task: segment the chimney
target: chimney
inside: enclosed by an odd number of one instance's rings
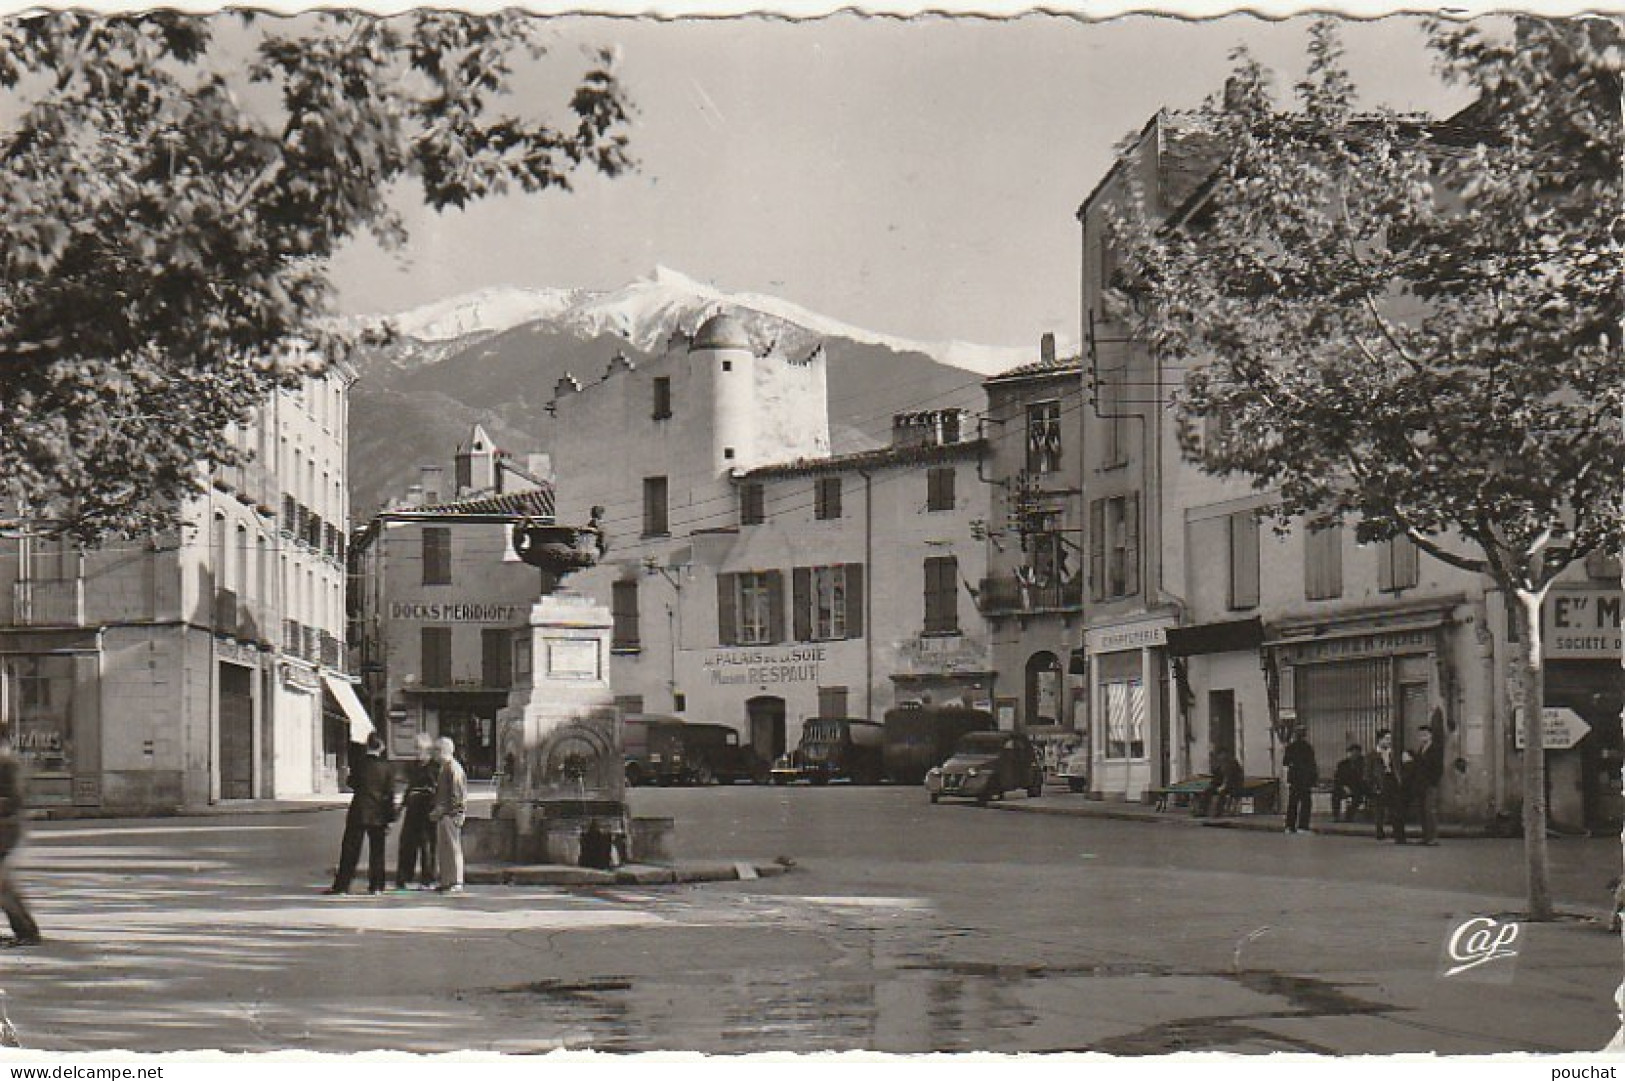
[[[420,469],[420,486],[424,505],[433,505],[441,502],[444,485],[444,471],[442,467],[434,465],[422,465]]]
[[[406,490],[404,501],[406,508],[411,509],[422,507],[424,503],[424,490],[421,484],[412,484]]]
[[[1041,338],[1041,360],[1046,366],[1054,364],[1056,357],[1056,340],[1053,332],[1045,332]]]

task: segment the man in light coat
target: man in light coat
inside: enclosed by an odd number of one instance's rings
[[[436,758],[440,765],[431,817],[436,823],[436,842],[440,893],[463,893],[464,861],[460,834],[465,821],[467,790],[466,773],[455,757],[455,744],[450,738],[442,737],[436,742]]]

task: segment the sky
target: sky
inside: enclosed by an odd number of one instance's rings
[[[344,313],[392,312],[492,285],[613,289],[665,265],[723,289],[771,293],[864,328],[911,338],[1034,347],[1045,330],[1072,342],[1079,338],[1077,206],[1110,163],[1113,146],[1162,107],[1189,108],[1223,85],[1233,48],[1244,44],[1289,87],[1302,71],[1307,19],[1266,22],[1246,15],[1196,22],[1142,15],[1099,24],[1046,15],[1011,19],[837,17],[818,21],[557,19],[549,29],[554,44],[541,69],[523,73],[516,107],[561,116],[570,78],[583,70],[585,47],[612,44],[637,111],[630,136],[639,171],[613,180],[583,174],[574,191],[503,197],[457,213],[410,209],[411,244],[398,254],[361,242],[334,265]],[[1415,18],[1347,23],[1347,58],[1365,104],[1445,113],[1465,103],[1465,91],[1439,83]]]

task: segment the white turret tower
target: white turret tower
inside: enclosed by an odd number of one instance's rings
[[[709,388],[712,407],[711,467],[719,475],[734,469],[747,469],[757,464],[756,435],[757,412],[755,358],[747,333],[738,320],[720,313],[710,318],[700,327],[689,347],[691,380],[697,387]]]

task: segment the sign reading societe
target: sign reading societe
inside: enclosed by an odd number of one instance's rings
[[[1619,590],[1560,590],[1554,588],[1548,595],[1542,608],[1544,654],[1545,658],[1620,658],[1622,646],[1621,624],[1622,594]]]
[[[528,608],[517,604],[497,603],[430,603],[397,601],[390,604],[390,619],[426,622],[456,622],[506,624],[518,623]]]

